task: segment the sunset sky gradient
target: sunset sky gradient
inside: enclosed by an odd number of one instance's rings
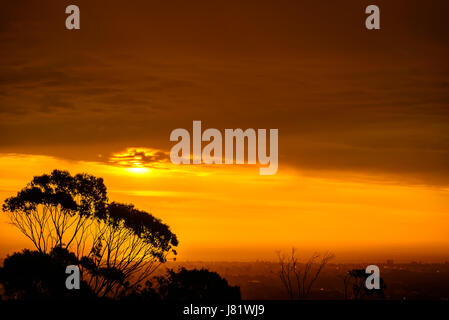
[[[449,32],[448,1],[224,1],[80,1],[75,2],[81,9],[81,31],[65,30],[65,8],[72,1],[16,1],[3,3],[0,17],[0,200],[13,195],[35,176],[57,169],[69,170],[72,174],[83,172],[103,177],[108,188],[110,200],[132,203],[162,219],[179,236],[179,260],[275,260],[277,251],[294,246],[302,253],[329,250],[341,261],[380,259],[439,261],[449,260]],[[192,129],[192,120],[201,120],[204,128],[279,128],[279,172],[273,176],[259,176],[258,165],[176,166],[169,162],[170,131],[177,128]],[[2,215],[0,219],[0,257],[31,244]],[[366,6],[377,2],[381,10],[381,31],[366,31],[364,23]]]

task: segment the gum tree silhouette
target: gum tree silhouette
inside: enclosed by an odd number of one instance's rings
[[[63,249],[73,252],[79,263],[83,277],[97,296],[116,296],[124,294],[149,277],[158,266],[166,261],[169,254],[176,255],[177,237],[170,230],[168,226],[145,211],[135,209],[133,205],[114,203],[108,203],[107,190],[102,179],[86,174],[71,175],[65,171],[54,170],[50,175],[37,176],[14,197],[6,199],[2,210],[8,214],[12,224],[31,240],[39,253],[48,254],[55,248]]]
[[[314,284],[321,272],[330,260],[333,259],[334,255],[330,253],[326,253],[322,255],[316,253],[307,261],[303,265],[299,263],[295,248],[292,248],[290,256],[282,255],[279,251],[278,255],[280,268],[279,276],[283,285],[286,289],[290,299],[307,299]],[[315,264],[317,268],[313,268]]]
[[[367,289],[365,282],[369,275],[364,269],[353,269],[348,271],[343,280],[344,286],[345,300],[351,299],[354,300],[360,300],[366,297],[377,297],[385,300],[385,295],[384,290],[386,289],[386,285],[383,279],[384,278],[380,278],[380,289]]]

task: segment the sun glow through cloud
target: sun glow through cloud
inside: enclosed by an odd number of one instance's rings
[[[108,162],[113,165],[132,168],[131,172],[136,173],[145,173],[149,170],[137,170],[140,169],[157,168],[161,168],[168,163],[168,154],[160,150],[147,148],[137,148],[129,147],[125,151],[112,154],[110,158],[109,156]]]
[[[180,239],[179,259],[223,259],[234,260],[260,258],[271,259],[275,250],[295,246],[304,250],[331,250],[341,257],[344,250],[359,250],[362,257],[381,250],[387,257],[393,245],[410,248],[415,245],[421,248],[419,253],[432,254],[436,257],[449,247],[446,239],[448,230],[447,219],[449,196],[447,188],[393,184],[390,180],[377,176],[366,176],[356,173],[310,172],[306,174],[284,167],[274,176],[260,176],[255,167],[217,166],[177,166],[167,162],[160,166],[140,167],[133,163],[126,165],[113,163],[69,161],[47,156],[11,154],[0,154],[0,168],[10,168],[3,172],[0,179],[0,196],[2,200],[20,190],[33,176],[51,172],[55,167],[67,170],[72,174],[83,172],[103,177],[108,190],[110,200],[135,204],[137,208],[148,211],[169,224]],[[0,219],[1,242],[22,246],[27,242],[17,243],[20,236],[8,223],[3,215]],[[229,254],[231,248],[238,248],[234,252],[234,256]]]
[[[143,167],[133,167],[131,168],[126,168],[125,170],[131,173],[136,174],[146,174],[150,172],[151,172],[151,170],[147,168]]]

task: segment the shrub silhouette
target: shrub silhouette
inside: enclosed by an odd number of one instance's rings
[[[147,281],[146,286],[137,293],[129,297],[133,299],[152,300],[175,300],[179,301],[194,300],[241,300],[240,288],[237,286],[230,286],[227,281],[215,272],[212,272],[206,269],[200,269],[188,270],[184,268],[180,268],[177,272],[169,268],[164,276],[155,277],[155,286],[152,282]]]
[[[383,279],[384,278],[380,278],[380,289],[367,289],[365,284],[366,280],[370,274],[366,273],[365,269],[353,269],[348,271],[346,275],[343,280],[344,282],[345,295],[345,299],[360,300],[366,297],[377,297],[385,300],[385,293],[386,285]]]
[[[9,299],[53,299],[94,298],[95,296],[86,282],[81,280],[79,290],[68,290],[65,286],[66,275],[65,270],[67,265],[77,264],[77,259],[74,254],[70,253],[65,249],[55,248],[48,254],[37,251],[24,250],[9,256],[4,261],[4,265],[0,269],[0,283],[4,289],[4,296]]]

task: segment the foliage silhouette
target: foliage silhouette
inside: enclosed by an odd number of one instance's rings
[[[94,299],[95,295],[85,281],[80,281],[80,290],[68,290],[65,286],[65,282],[67,275],[65,271],[67,265],[76,264],[78,263],[76,256],[65,249],[55,248],[48,254],[37,251],[24,250],[19,253],[15,253],[4,260],[4,266],[0,268],[0,283],[4,289],[4,297],[10,299],[62,299],[85,298]]]
[[[146,300],[174,300],[178,301],[197,300],[207,301],[216,300],[241,300],[240,288],[237,286],[230,286],[227,281],[218,274],[205,269],[196,270],[198,269],[188,270],[184,268],[180,268],[177,272],[172,269],[168,269],[166,275],[155,277],[154,282],[147,281],[145,287],[135,294],[128,298]]]
[[[72,176],[66,171],[55,170],[49,175],[35,176],[27,186],[17,193],[17,196],[6,199],[3,206],[3,211],[7,212],[12,223],[26,236],[32,241],[38,251],[47,253],[55,247],[69,248],[75,240],[78,244],[77,249],[81,250],[82,235],[92,218],[104,219],[107,208],[107,194],[103,179],[85,174],[79,174]]]

